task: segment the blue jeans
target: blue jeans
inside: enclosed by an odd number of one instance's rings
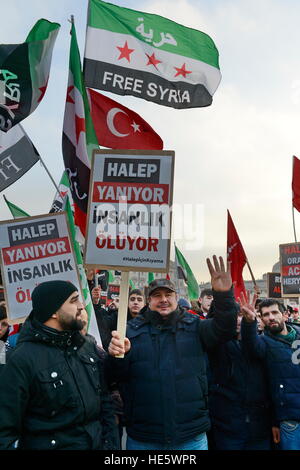
[[[300,450],[300,422],[292,420],[288,420],[280,422],[280,446],[282,450]]]
[[[264,439],[258,439],[252,440],[234,435],[230,435],[223,432],[215,429],[213,433],[215,448],[217,450],[270,450],[270,438]]]
[[[201,433],[193,438],[186,441],[181,442],[171,445],[164,445],[163,443],[147,442],[138,441],[131,438],[127,436],[126,450],[208,450],[206,433]]]

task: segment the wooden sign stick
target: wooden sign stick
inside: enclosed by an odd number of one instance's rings
[[[124,341],[126,332],[127,317],[128,303],[129,281],[129,272],[124,270],[121,274],[120,293],[119,306],[118,315],[117,330],[120,335],[121,341]],[[117,358],[124,358],[124,355],[118,355]]]

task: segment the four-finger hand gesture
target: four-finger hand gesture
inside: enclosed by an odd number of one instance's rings
[[[208,257],[207,259],[207,264],[211,277],[211,283],[213,290],[217,291],[222,292],[230,290],[232,284],[232,280],[230,272],[230,267],[228,262],[226,271],[224,262],[222,257],[219,257],[219,262],[216,255],[213,255],[213,260],[214,266]]]
[[[252,322],[256,320],[255,303],[258,297],[256,293],[255,293],[253,297],[252,302],[250,300],[250,293],[251,292],[247,291],[245,296],[243,292],[241,292],[241,296],[238,300],[241,308],[241,312],[243,315],[244,319],[248,322]]]

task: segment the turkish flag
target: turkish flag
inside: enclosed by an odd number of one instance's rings
[[[91,89],[87,89],[88,94],[90,101],[90,105],[92,118],[99,145],[109,148],[116,149],[130,149],[159,150],[163,149],[163,142],[159,135],[154,131],[150,125],[135,112],[107,97]]]
[[[295,155],[293,158],[293,173],[292,184],[293,198],[292,203],[293,201],[293,207],[297,209],[300,213],[300,161]]]
[[[232,280],[234,284],[234,294],[236,299],[240,296],[241,292],[246,293],[243,279],[242,274],[244,266],[247,261],[246,255],[234,225],[229,211],[227,211],[228,215],[227,230],[227,261],[231,262],[231,272]]]

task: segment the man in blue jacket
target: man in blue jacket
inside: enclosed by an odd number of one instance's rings
[[[120,340],[119,334],[115,331],[109,347],[110,356],[107,360],[107,372],[112,380],[119,381],[124,402],[128,436],[127,443],[127,450],[207,450],[206,433],[210,427],[208,408],[208,395],[205,350],[215,347],[221,340],[225,341],[233,337],[236,329],[237,307],[233,296],[231,276],[229,270],[225,270],[223,260],[213,256],[214,265],[207,259],[214,296],[214,318],[201,321],[198,316],[189,314],[178,306],[175,288],[172,282],[166,279],[158,279],[149,284],[149,306],[143,314],[130,321],[127,328],[127,337],[124,342]],[[124,359],[111,357],[125,353]]]
[[[280,427],[280,445],[282,450],[300,450],[300,379],[299,354],[298,350],[300,343],[300,328],[292,324],[287,324],[283,317],[284,307],[275,299],[266,299],[259,304],[259,310],[264,327],[264,334],[258,337],[256,326],[256,313],[253,305],[255,300],[251,303],[242,296],[241,302],[243,315],[242,328],[242,337],[244,345],[251,357],[263,360],[267,370],[270,387],[270,391],[275,412],[275,417]]]

